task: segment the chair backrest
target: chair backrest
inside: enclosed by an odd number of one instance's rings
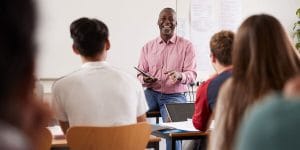
[[[53,138],[51,133],[49,129],[45,128],[43,128],[40,133],[37,143],[36,148],[38,150],[50,150],[52,141],[52,137]]]
[[[122,126],[104,127],[97,127],[83,126],[71,127],[67,132],[67,143],[71,150],[129,150],[144,150],[146,147],[150,137],[151,129],[150,125],[145,122],[140,123]]]

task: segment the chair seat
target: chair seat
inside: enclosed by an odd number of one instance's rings
[[[146,112],[146,115],[148,118],[153,117],[161,117],[160,111],[155,111],[157,110],[153,111],[150,111]]]
[[[156,110],[152,111],[150,111],[146,112],[146,116],[147,118],[151,118],[155,117],[156,119],[156,124],[160,123],[159,122],[159,117],[161,117],[160,111]]]

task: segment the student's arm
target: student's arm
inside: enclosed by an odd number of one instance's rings
[[[69,127],[69,122],[59,121],[60,126],[64,134],[66,135],[67,131]]]
[[[209,106],[207,100],[207,88],[210,82],[210,80],[208,80],[200,85],[197,90],[196,97],[195,108],[192,120],[195,128],[201,131],[205,131],[208,129],[209,123],[209,118],[211,115],[211,111],[209,110]]]
[[[146,122],[146,114],[144,114],[142,115],[137,117],[137,122]]]

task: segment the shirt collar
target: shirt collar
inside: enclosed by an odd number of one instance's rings
[[[109,64],[105,61],[95,61],[93,62],[87,62],[81,65],[81,68],[92,67],[99,67],[108,65]]]
[[[174,34],[167,42],[167,44],[171,44],[170,43],[174,44],[175,43],[177,38],[176,34]],[[164,43],[163,39],[159,36],[159,37],[158,41],[159,39],[159,44],[160,44]]]

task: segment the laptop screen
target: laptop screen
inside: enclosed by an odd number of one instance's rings
[[[165,104],[166,109],[170,119],[172,122],[187,121],[188,118],[192,118],[194,111],[194,103],[173,103],[169,104]]]

